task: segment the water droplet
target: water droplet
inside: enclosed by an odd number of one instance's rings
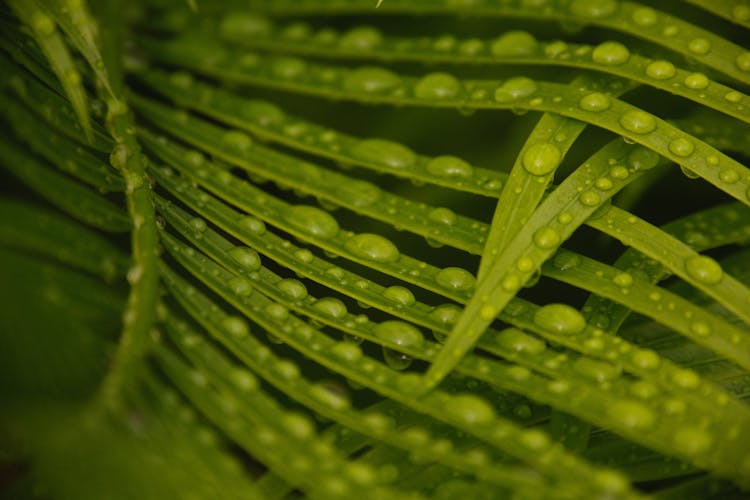
[[[659,154],[648,148],[641,146],[637,146],[628,154],[627,163],[634,171],[643,171],[651,169],[658,165],[660,158]],[[622,179],[627,177],[626,174]],[[628,172],[626,168],[624,172]],[[614,174],[613,177],[617,177]]]
[[[736,183],[740,179],[740,175],[734,169],[728,168],[721,171],[719,175],[720,180],[726,183],[731,184]]]
[[[348,200],[354,207],[365,207],[371,205],[379,199],[382,193],[379,187],[367,181],[360,181],[358,180],[340,184],[335,191],[342,197]]]
[[[378,46],[382,41],[382,35],[376,28],[369,26],[363,26],[351,29],[343,35],[339,41],[339,46],[345,49],[358,51],[363,50],[371,50]]]
[[[412,150],[400,144],[391,141],[380,139],[368,139],[357,142],[350,152],[353,157],[366,162],[385,165],[394,168],[403,168],[410,167],[416,162],[416,156]]]
[[[32,15],[31,24],[35,32],[39,35],[44,37],[52,35],[55,31],[55,24],[53,20],[48,16],[41,12],[37,11]]]
[[[264,309],[265,313],[271,318],[278,322],[285,321],[289,316],[289,311],[286,307],[281,304],[274,302],[270,302]],[[278,339],[274,343],[279,343]]]
[[[240,226],[254,234],[259,235],[263,234],[266,230],[264,222],[257,218],[253,216],[243,216],[237,221]]]
[[[379,93],[390,90],[398,86],[401,82],[401,78],[393,72],[384,68],[369,66],[365,66],[348,72],[343,81],[344,90],[356,92]]]
[[[446,408],[449,412],[465,424],[474,425],[480,425],[492,422],[495,416],[495,412],[491,406],[483,400],[476,396],[471,394],[461,394],[453,397]]]
[[[251,100],[245,103],[239,110],[243,116],[264,126],[276,125],[284,121],[285,117],[284,113],[275,105],[267,101]]]
[[[362,349],[357,345],[348,341],[341,342],[337,342],[331,349],[332,354],[338,358],[348,362],[354,362],[359,360],[362,356]]]
[[[198,217],[194,217],[189,220],[190,228],[199,233],[205,232],[207,229],[207,225],[204,219]]]
[[[614,284],[621,287],[627,287],[631,286],[633,282],[633,278],[631,274],[627,273],[618,273],[613,279]]]
[[[664,60],[658,60],[650,63],[646,68],[646,74],[650,77],[658,80],[662,80],[671,78],[675,75],[676,71],[674,66],[671,62]]]
[[[323,239],[331,238],[339,233],[339,226],[335,218],[328,213],[314,206],[302,205],[295,205],[286,213],[286,220],[295,228],[307,234]]]
[[[654,131],[656,128],[656,119],[650,114],[641,110],[630,110],[619,117],[619,124],[626,130],[638,134],[645,134]]]
[[[634,23],[640,26],[653,26],[657,21],[657,14],[655,10],[651,8],[647,7],[639,7],[634,10],[632,15],[632,19]]]
[[[544,306],[538,309],[534,316],[534,323],[541,328],[559,334],[567,335],[576,334],[582,332],[586,326],[586,321],[579,311],[565,304],[552,303]]]
[[[504,348],[514,352],[520,352],[531,355],[541,354],[546,348],[546,344],[544,341],[534,337],[516,328],[507,328],[500,332],[495,339],[496,343]]]
[[[692,154],[694,150],[693,142],[685,138],[681,137],[671,140],[668,146],[669,150],[674,154],[681,157],[686,157]]]
[[[684,453],[693,456],[705,453],[710,447],[713,441],[710,435],[705,431],[699,428],[690,426],[684,426],[677,429],[674,436],[674,444]]]
[[[424,99],[447,99],[455,97],[459,93],[461,86],[458,80],[453,75],[443,72],[435,72],[424,76],[418,82],[415,87],[414,94],[417,98]]]
[[[404,287],[400,286],[390,286],[384,290],[383,295],[384,297],[401,305],[406,306],[412,306],[415,302],[415,298],[412,292],[408,289]]]
[[[315,383],[310,389],[310,394],[323,403],[337,410],[342,411],[348,409],[350,405],[350,402],[344,388],[330,383]]]
[[[573,253],[564,252],[556,254],[552,262],[554,266],[558,269],[562,271],[566,271],[574,268],[580,264],[581,260],[579,256]]]
[[[376,325],[373,332],[381,339],[391,344],[406,347],[412,347],[416,348],[421,347],[424,341],[424,337],[420,331],[409,323],[397,320],[388,320]]]
[[[401,371],[406,369],[410,366],[412,362],[412,358],[407,355],[389,348],[383,346],[382,351],[384,360],[389,367],[395,370]]]
[[[689,276],[702,283],[710,285],[719,283],[722,280],[723,272],[719,264],[713,259],[706,256],[698,255],[687,259],[685,263],[685,268]]]
[[[232,336],[236,338],[242,338],[246,337],[249,333],[249,329],[245,320],[240,317],[236,316],[226,316],[222,321],[222,327]]]
[[[270,35],[273,28],[271,21],[266,17],[253,13],[233,12],[223,17],[219,29],[219,35],[223,38],[236,41],[249,39],[262,38]]]
[[[254,271],[260,268],[260,258],[257,252],[250,248],[242,246],[236,246],[227,252],[229,256],[247,270]]]
[[[229,130],[222,135],[223,141],[229,146],[236,149],[243,151],[249,149],[252,144],[252,139],[245,133],[239,130]]]
[[[446,155],[436,157],[429,160],[426,166],[427,171],[433,175],[440,177],[451,178],[470,178],[473,174],[473,170],[472,166],[460,158]]]
[[[279,280],[276,286],[282,293],[294,301],[298,301],[304,299],[307,295],[307,290],[304,284],[298,280],[290,278]]]
[[[494,97],[495,101],[502,103],[505,103],[518,100],[531,95],[537,90],[537,86],[534,81],[526,77],[515,77],[505,81],[502,85],[495,90]]]
[[[620,368],[609,363],[586,357],[579,357],[574,363],[574,368],[578,373],[595,381],[601,383],[611,380],[619,376],[621,372]]]
[[[523,168],[533,175],[542,176],[550,173],[556,169],[561,160],[561,152],[556,146],[546,143],[531,146],[525,152],[522,158]]]
[[[623,64],[629,59],[630,55],[629,50],[622,43],[611,41],[600,43],[592,52],[592,60],[597,63],[609,66],[615,66]]]
[[[545,249],[549,249],[557,247],[561,241],[560,233],[555,229],[550,227],[544,227],[537,230],[534,234],[533,239],[534,243],[538,248]]]
[[[472,289],[475,284],[475,277],[465,269],[457,267],[447,267],[438,272],[435,279],[440,286],[453,290],[460,291],[464,291]]]
[[[654,423],[655,417],[653,413],[649,408],[638,402],[637,401],[618,401],[608,407],[607,412],[610,418],[624,426],[631,429],[644,429],[649,427]]]
[[[302,75],[305,71],[307,67],[306,63],[301,59],[294,57],[289,57],[285,56],[276,58],[273,62],[271,68],[272,73],[276,76],[283,79],[294,79]]]
[[[601,201],[600,196],[596,192],[589,190],[582,192],[579,198],[580,202],[585,206],[589,207],[593,207],[598,205]]]
[[[379,235],[368,233],[361,233],[347,240],[344,247],[355,256],[365,259],[378,262],[393,262],[399,259],[400,253],[394,244],[389,240]]]
[[[579,107],[585,111],[598,112],[609,109],[611,105],[611,99],[605,94],[598,92],[593,92],[581,98],[579,102]]]
[[[706,75],[702,73],[691,73],[685,77],[683,82],[686,87],[693,89],[699,90],[707,88],[710,82],[710,81]]]
[[[535,54],[538,44],[533,35],[526,31],[514,30],[503,34],[492,42],[490,49],[493,55],[500,56],[525,56]]]
[[[735,60],[736,65],[741,71],[746,72],[750,71],[750,52],[746,51],[738,55]]]
[[[691,40],[688,44],[688,48],[692,53],[700,55],[704,55],[710,52],[711,48],[711,42],[704,38],[696,38]]]
[[[234,276],[228,280],[227,284],[234,294],[243,297],[249,296],[252,291],[252,286],[249,280],[243,276]]]
[[[450,226],[456,223],[457,217],[455,213],[451,210],[443,207],[432,209],[428,215],[428,218],[432,221],[442,224]]]
[[[313,306],[315,309],[328,316],[335,319],[341,319],[345,317],[347,313],[347,308],[342,301],[334,297],[325,297],[316,301]]]
[[[742,99],[743,95],[739,92],[735,91],[731,91],[724,95],[724,99],[728,101],[729,102],[735,103],[739,103]]]

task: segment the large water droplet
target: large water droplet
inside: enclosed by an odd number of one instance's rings
[[[424,99],[446,99],[455,97],[461,89],[459,81],[451,74],[443,72],[436,72],[423,76],[415,86],[414,93],[417,98]]]
[[[416,160],[416,156],[414,152],[408,148],[395,142],[381,139],[368,139],[357,142],[350,152],[357,159],[364,161],[377,164],[382,164],[394,168],[404,168],[412,166]]]
[[[686,87],[693,89],[699,90],[707,88],[710,82],[710,81],[706,75],[702,73],[691,73],[685,77],[683,82]]]
[[[598,92],[593,92],[581,98],[579,102],[579,107],[586,111],[599,112],[610,108],[611,104],[611,99],[605,94]]]
[[[446,155],[447,156],[440,156],[430,159],[426,166],[427,171],[432,174],[439,177],[454,178],[470,178],[473,174],[473,170],[472,166],[460,158]]]
[[[559,334],[570,335],[582,332],[586,326],[586,321],[579,311],[565,304],[554,303],[546,305],[538,309],[534,316],[534,323],[541,328]]]
[[[549,174],[557,168],[561,160],[561,153],[559,149],[552,144],[546,143],[531,146],[525,152],[522,159],[523,168],[533,175],[541,176]]]
[[[537,90],[537,86],[534,81],[526,77],[513,77],[515,78],[508,79],[495,90],[494,97],[495,101],[502,103],[512,102],[531,95]]]
[[[708,39],[704,38],[696,38],[691,40],[688,44],[688,48],[692,53],[700,55],[704,55],[710,52],[711,48],[711,43]]]
[[[685,262],[685,268],[688,275],[699,282],[710,285],[719,283],[722,279],[723,275],[722,267],[713,259],[706,256],[699,255],[688,258]]]
[[[656,119],[650,114],[640,110],[630,110],[623,114],[619,119],[619,124],[626,130],[638,134],[645,134],[654,131],[656,128]]]
[[[428,215],[428,218],[432,221],[449,226],[455,224],[457,217],[455,213],[451,210],[443,207],[432,209]]]
[[[395,345],[406,347],[420,347],[424,341],[424,337],[420,331],[409,323],[397,320],[388,320],[377,325],[374,330],[375,334],[383,340]]]
[[[295,205],[286,213],[286,219],[291,225],[307,234],[324,239],[330,238],[339,233],[339,226],[335,218],[328,213],[314,206],[302,205]]]
[[[646,74],[650,77],[659,80],[663,80],[671,78],[677,73],[674,66],[671,62],[664,60],[658,60],[650,63],[646,68]]]
[[[618,5],[616,0],[574,0],[569,6],[571,13],[577,16],[585,17],[595,19],[600,19],[609,16],[615,12]]]
[[[475,277],[465,269],[456,267],[447,267],[438,272],[436,276],[437,283],[441,286],[452,290],[461,291],[469,290],[473,288],[475,284]]]
[[[316,301],[313,306],[315,309],[328,316],[335,319],[341,319],[347,315],[347,307],[342,301],[334,297],[325,297]]]
[[[369,260],[379,262],[393,262],[399,259],[400,253],[394,244],[389,240],[379,235],[368,233],[361,233],[347,240],[344,247],[355,256]]]
[[[493,55],[500,56],[522,56],[531,55],[536,52],[538,45],[537,41],[531,33],[525,31],[516,30],[505,33],[493,41],[490,48]]]
[[[412,362],[412,358],[407,355],[389,348],[383,346],[382,351],[384,360],[389,367],[395,370],[401,371],[406,369],[410,366]]]
[[[496,343],[506,349],[516,352],[521,352],[527,354],[534,355],[543,352],[546,348],[546,344],[544,341],[534,337],[516,328],[507,328],[499,333],[495,340]]]
[[[494,419],[495,413],[492,407],[482,399],[472,394],[461,394],[463,395],[454,396],[449,403],[446,409],[453,415],[464,423],[471,425],[480,425],[489,423]]]
[[[592,52],[592,60],[597,63],[609,66],[615,66],[623,64],[629,59],[630,55],[629,50],[622,43],[611,41],[600,43]]]
[[[408,289],[404,287],[400,286],[390,286],[384,290],[383,295],[384,297],[401,305],[405,306],[409,306],[415,303],[415,298],[412,292]]]
[[[694,145],[690,140],[686,138],[681,137],[673,140],[669,143],[668,147],[671,152],[676,155],[681,157],[685,157],[689,156],[693,153],[694,149]]]
[[[367,66],[350,71],[344,79],[343,84],[344,88],[349,91],[359,92],[376,93],[383,92],[392,89],[400,84],[401,80],[399,76],[391,71],[383,68],[377,67]]]
[[[344,34],[339,41],[340,47],[351,50],[371,50],[378,46],[382,41],[382,35],[376,28],[368,26],[363,26],[354,28]]]
[[[557,247],[561,241],[560,233],[555,229],[550,227],[542,227],[535,232],[533,238],[534,243],[538,248],[545,249],[551,249]]]
[[[641,26],[647,27],[652,26],[657,23],[658,16],[655,10],[651,8],[647,7],[639,7],[634,10],[632,15],[632,19],[635,24]]]
[[[227,252],[229,256],[247,270],[254,271],[260,268],[261,263],[260,258],[257,252],[250,248],[242,246],[238,246],[231,249]]]
[[[655,418],[654,414],[649,408],[642,404],[634,401],[622,400],[624,401],[618,401],[609,406],[607,412],[610,417],[624,426],[631,429],[644,429],[650,427],[654,422]]]
[[[298,280],[290,278],[279,280],[276,286],[282,293],[294,301],[298,301],[304,299],[307,295],[307,290],[304,284]]]

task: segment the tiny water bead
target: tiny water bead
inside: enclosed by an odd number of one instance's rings
[[[685,77],[683,82],[686,87],[697,90],[701,90],[707,88],[710,82],[709,78],[703,73],[691,73]]]
[[[615,66],[623,64],[628,61],[630,54],[629,50],[622,43],[611,41],[600,43],[592,52],[592,60],[597,63],[609,66]]]
[[[365,259],[378,262],[393,262],[399,259],[400,253],[394,244],[389,240],[379,235],[368,233],[361,233],[347,240],[344,247],[355,256]]]
[[[389,320],[381,323],[375,327],[374,332],[379,338],[394,345],[405,347],[419,347],[423,344],[424,338],[421,332],[415,327],[408,323],[398,320]]]
[[[534,232],[533,241],[536,246],[541,249],[551,249],[557,247],[561,241],[560,233],[555,229],[550,227],[543,227]]]
[[[524,169],[533,175],[540,176],[546,175],[557,169],[562,157],[560,150],[553,144],[544,143],[531,146],[525,152],[522,158],[522,162]]]
[[[401,83],[401,79],[398,75],[391,71],[380,67],[366,66],[348,72],[343,81],[344,90],[356,92],[379,93],[390,90],[397,86]]]
[[[694,149],[693,143],[689,140],[685,138],[680,137],[673,140],[669,143],[668,147],[669,151],[676,155],[681,157],[685,157],[689,156],[693,153]]]
[[[593,92],[581,98],[579,102],[579,107],[585,111],[598,112],[605,111],[611,107],[611,99],[605,94],[598,92]]]
[[[543,306],[536,311],[534,317],[534,323],[541,328],[557,334],[570,335],[582,332],[586,326],[586,321],[579,311],[565,304],[555,303]]]
[[[400,305],[405,306],[409,306],[415,304],[415,297],[413,293],[408,289],[404,287],[396,285],[397,286],[391,286],[385,289],[383,293],[384,297]]]
[[[417,83],[414,90],[414,94],[417,98],[424,99],[447,99],[455,97],[461,89],[461,85],[457,78],[448,73],[442,72],[435,72],[424,76]]]
[[[448,289],[459,291],[464,291],[472,289],[475,284],[475,277],[468,271],[462,268],[454,267],[448,267],[439,271],[436,276],[436,282],[441,286]]]
[[[335,218],[328,213],[316,207],[307,205],[294,205],[287,213],[286,219],[291,225],[307,234],[320,238],[325,239],[331,238],[339,233],[339,225]]]
[[[621,126],[628,131],[637,134],[646,134],[655,130],[657,125],[655,118],[650,114],[641,110],[630,110],[621,115],[618,121]]]
[[[366,162],[385,165],[394,168],[403,168],[410,167],[416,162],[416,156],[414,152],[408,148],[402,145],[392,141],[381,139],[367,139],[357,142],[350,152],[353,157]]]
[[[658,60],[650,63],[646,68],[646,74],[650,77],[659,80],[663,80],[671,78],[675,75],[676,71],[674,66],[671,62],[664,60]]]
[[[431,174],[439,177],[450,178],[470,178],[473,174],[473,167],[468,163],[460,158],[453,156],[445,155],[433,158],[429,160],[426,166],[427,171]]]
[[[261,263],[260,258],[257,252],[249,247],[237,246],[227,252],[229,256],[247,270],[250,271],[254,271],[260,268]]]
[[[538,89],[537,84],[529,78],[525,77],[515,77],[507,80],[498,87],[494,93],[495,102],[504,103],[512,102],[531,95]]]
[[[542,340],[534,337],[516,328],[511,327],[500,332],[494,340],[500,346],[514,352],[520,352],[531,355],[541,354],[546,348],[546,343]]]
[[[688,275],[701,283],[711,285],[719,283],[723,277],[723,271],[719,264],[713,259],[706,256],[699,255],[691,257],[685,261],[685,269]]]
[[[490,49],[493,55],[500,56],[520,56],[531,55],[535,53],[539,44],[532,34],[526,31],[514,30],[503,34],[492,42]]]

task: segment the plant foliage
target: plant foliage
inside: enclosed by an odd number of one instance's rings
[[[742,498],[750,487],[750,173],[750,51],[746,47],[750,8],[744,1],[668,1],[655,6],[616,0],[278,0],[99,2],[76,0],[10,0],[0,7],[0,177],[0,388],[1,492],[11,498],[517,498]]]

